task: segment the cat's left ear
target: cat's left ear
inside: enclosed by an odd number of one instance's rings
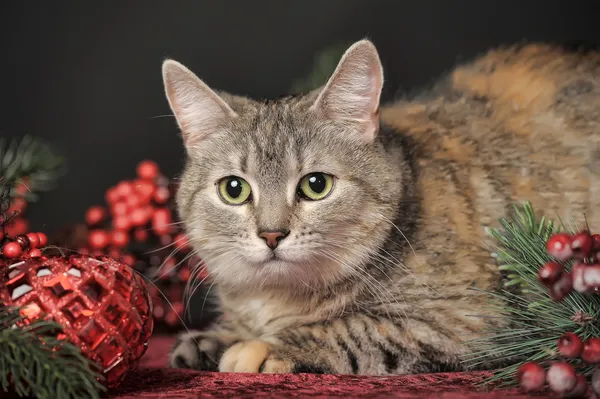
[[[376,49],[372,42],[365,40],[361,40],[351,46],[342,57],[335,71],[311,107],[312,110],[323,112],[325,117],[343,123],[350,130],[359,134],[364,141],[368,142],[374,139],[379,129],[379,109],[380,99],[383,83],[383,69]]]

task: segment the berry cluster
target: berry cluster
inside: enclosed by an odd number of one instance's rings
[[[12,237],[0,230],[0,256],[8,259],[40,257],[42,253],[40,249],[47,245],[48,239],[44,233],[38,232],[31,232],[26,234],[22,234]]]
[[[591,234],[587,231],[583,231],[573,235],[565,233],[559,233],[552,236],[548,241],[546,246],[549,254],[556,260],[547,263],[539,269],[538,276],[541,283],[548,287],[553,300],[558,301],[562,300],[574,290],[580,293],[587,293],[596,292],[600,287],[600,234]],[[570,272],[566,271],[564,265],[569,261],[573,262]]]
[[[524,390],[529,391],[541,389],[547,383],[551,390],[565,397],[574,398],[585,397],[588,392],[588,383],[584,375],[577,373],[573,365],[565,361],[556,361],[546,370],[539,364],[535,362],[528,362],[520,366],[517,372],[517,377],[519,384]],[[573,359],[578,358],[590,365],[600,363],[600,338],[592,338],[582,341],[576,334],[569,332],[564,334],[558,339],[557,346],[558,352],[565,358]],[[592,391],[600,396],[600,368],[593,373],[591,383]]]
[[[75,246],[79,253],[95,256],[107,255],[130,266],[154,283],[147,285],[153,298],[155,321],[164,323],[168,328],[178,327],[183,313],[183,288],[191,277],[202,279],[205,273],[203,269],[195,270],[200,261],[197,257],[192,256],[190,247],[176,216],[173,197],[176,189],[162,173],[156,163],[146,159],[137,165],[137,177],[132,180],[124,180],[107,190],[105,196],[106,206],[90,206],[85,215],[86,224],[84,238]]]

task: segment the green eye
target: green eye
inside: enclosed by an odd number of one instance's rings
[[[301,196],[306,199],[315,201],[324,199],[326,197],[331,193],[334,181],[333,176],[319,172],[310,174],[301,179],[298,190]]]
[[[221,198],[226,204],[233,205],[240,205],[244,204],[250,200],[252,191],[250,185],[242,178],[234,176],[229,176],[219,181],[218,186],[218,191]]]

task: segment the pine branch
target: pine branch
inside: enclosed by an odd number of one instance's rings
[[[4,307],[0,304],[0,386],[4,392],[12,391],[21,397],[34,396],[39,399],[53,399],[58,398],[71,399],[100,399],[100,393],[106,389],[101,383],[102,379],[98,365],[85,357],[77,347],[66,341],[56,338],[62,329],[59,324],[39,319],[23,327],[12,327],[23,319],[17,309]]]
[[[9,140],[0,137],[0,178],[0,190],[7,185],[11,188],[11,196],[15,196],[22,192],[25,199],[33,203],[37,198],[37,193],[49,191],[54,188],[56,182],[66,171],[64,159],[56,154],[43,140],[26,136],[19,141],[15,139]],[[26,185],[26,190],[15,190],[18,185]]]
[[[526,203],[522,206],[515,206],[512,218],[500,220],[501,228],[489,230],[495,241],[491,246],[492,251],[497,258],[500,270],[507,274],[506,289],[496,292],[486,292],[493,298],[502,300],[503,305],[489,305],[489,309],[506,317],[511,321],[511,327],[499,329],[489,328],[479,337],[466,343],[476,350],[465,359],[465,363],[472,368],[489,361],[496,360],[511,362],[510,366],[500,370],[490,379],[483,382],[502,381],[508,386],[515,384],[515,372],[522,363],[528,361],[548,361],[559,357],[556,347],[557,340],[565,332],[574,332],[583,339],[600,335],[600,327],[597,320],[600,315],[600,295],[584,295],[574,291],[562,301],[557,302],[552,300],[547,289],[539,281],[537,275],[539,268],[551,258],[546,249],[546,243],[552,234],[562,231],[575,232],[578,228],[573,224],[568,230],[562,222],[558,225],[544,217],[538,219],[530,203]],[[565,264],[565,270],[571,270],[572,262]]]

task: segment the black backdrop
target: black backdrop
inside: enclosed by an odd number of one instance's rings
[[[146,158],[156,159],[169,175],[175,175],[181,167],[183,152],[173,118],[161,116],[170,114],[161,84],[160,64],[167,55],[183,62],[212,86],[253,97],[271,97],[285,94],[294,80],[308,72],[316,52],[333,43],[370,37],[379,48],[386,70],[386,97],[427,84],[458,61],[465,60],[493,46],[520,41],[524,39],[551,41],[580,40],[600,45],[599,23],[592,1],[406,1],[397,0],[231,1],[136,0],[120,1],[4,1],[0,4],[0,136],[36,135],[47,139],[68,159],[69,171],[56,190],[46,195],[27,212],[34,228],[52,232],[65,224],[82,220],[86,207],[103,201],[104,190],[121,179],[132,177],[137,161]]]

